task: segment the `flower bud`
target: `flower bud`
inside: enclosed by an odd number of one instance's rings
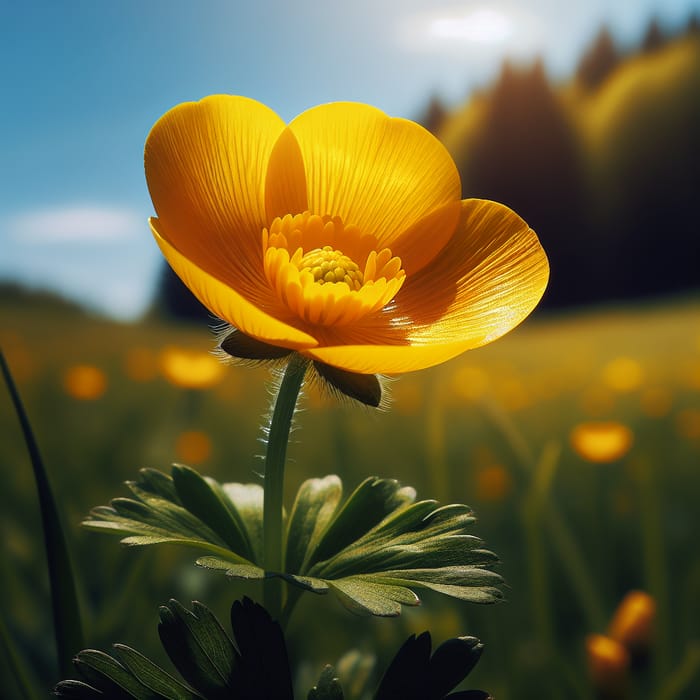
[[[626,648],[619,642],[607,636],[596,634],[586,637],[586,647],[589,675],[598,697],[602,700],[626,700],[628,696],[628,676],[630,659]]]
[[[626,647],[634,662],[638,662],[647,656],[653,641],[653,629],[656,610],[655,600],[648,594],[642,591],[631,591],[624,598],[613,615],[608,631],[609,636]]]

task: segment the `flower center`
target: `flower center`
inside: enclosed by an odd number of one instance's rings
[[[314,281],[320,284],[329,283],[338,283],[343,282],[347,284],[350,290],[358,290],[362,287],[364,278],[363,274],[356,263],[340,251],[334,249],[330,246],[324,246],[322,249],[317,248],[305,254],[300,261],[299,266],[300,274],[308,270],[314,276]]]
[[[357,227],[345,225],[339,217],[319,216],[305,212],[296,216],[288,215],[275,219],[270,227],[262,231],[262,242],[265,274],[271,286],[285,305],[306,322],[327,326],[348,324],[370,313],[380,310],[392,300],[406,279],[400,259],[393,256],[388,248],[380,248],[375,236],[362,234]]]

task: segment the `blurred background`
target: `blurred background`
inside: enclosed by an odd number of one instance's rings
[[[88,509],[125,493],[122,484],[144,466],[164,469],[178,460],[225,481],[254,481],[261,464],[253,457],[268,399],[265,370],[223,367],[211,358],[211,319],[165,267],[146,227],[152,210],[141,168],[143,141],[155,120],[176,103],[222,92],[258,98],[288,120],[311,105],[334,100],[359,100],[422,123],[442,140],[460,168],[464,195],[496,199],[516,209],[538,233],[551,260],[551,281],[541,306],[523,326],[497,343],[393,384],[393,409],[379,416],[334,404],[310,389],[289,468],[289,494],[306,477],[337,471],[349,489],[369,474],[398,477],[426,497],[469,503],[480,517],[474,529],[503,560],[509,603],[485,609],[432,598],[397,620],[351,621],[327,600],[305,601],[291,629],[293,648],[311,675],[354,643],[386,660],[409,632],[430,629],[437,641],[456,634],[478,635],[488,648],[472,682],[503,698],[593,698],[605,684],[632,698],[700,697],[700,562],[695,539],[700,525],[700,282],[696,202],[700,193],[700,4],[692,0],[426,2],[421,0],[339,3],[132,1],[110,2],[19,2],[1,10],[0,67],[5,97],[0,121],[0,341],[28,409],[63,510],[83,591],[88,643],[101,649],[118,640],[157,656],[156,608],[166,598],[200,599],[225,617],[233,595],[251,591],[200,572],[179,551],[123,551],[116,542],[79,529]],[[4,486],[0,496],[2,616],[39,684],[53,684],[46,574],[31,473],[15,417],[4,394],[0,399],[0,447]],[[609,625],[621,600],[636,588],[648,592],[655,613],[636,649]]]

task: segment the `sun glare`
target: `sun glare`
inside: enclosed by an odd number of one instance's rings
[[[439,7],[404,17],[398,25],[398,38],[404,48],[413,51],[427,51],[432,53],[471,54],[488,50],[493,54],[501,55],[505,51],[518,56],[529,55],[542,43],[542,27],[537,18],[523,8],[505,3],[485,3],[481,2],[465,7]]]
[[[474,8],[462,13],[447,14],[435,17],[428,25],[428,33],[436,39],[469,41],[477,43],[503,43],[512,36],[514,28],[512,22],[506,14],[496,9],[487,7]]]

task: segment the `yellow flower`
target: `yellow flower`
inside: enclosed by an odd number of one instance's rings
[[[626,455],[632,447],[634,436],[631,430],[627,426],[615,421],[592,421],[578,424],[572,431],[570,435],[570,441],[573,448],[582,458],[595,463],[606,463],[615,461]]]
[[[461,200],[461,182],[455,165],[444,147],[429,132],[411,121],[390,117],[370,106],[352,103],[325,104],[304,112],[287,126],[274,112],[256,101],[236,96],[217,95],[170,109],[153,127],[145,147],[145,174],[157,216],[150,221],[153,235],[170,265],[204,305],[242,333],[253,356],[270,345],[349,372],[395,374],[432,366],[500,337],[526,317],[539,301],[548,280],[548,261],[535,234],[517,214],[497,203],[475,199]]]
[[[223,378],[223,367],[213,355],[209,353],[172,346],[166,346],[162,351],[159,356],[161,372],[169,382],[177,386],[190,389],[203,389],[213,386]]]

